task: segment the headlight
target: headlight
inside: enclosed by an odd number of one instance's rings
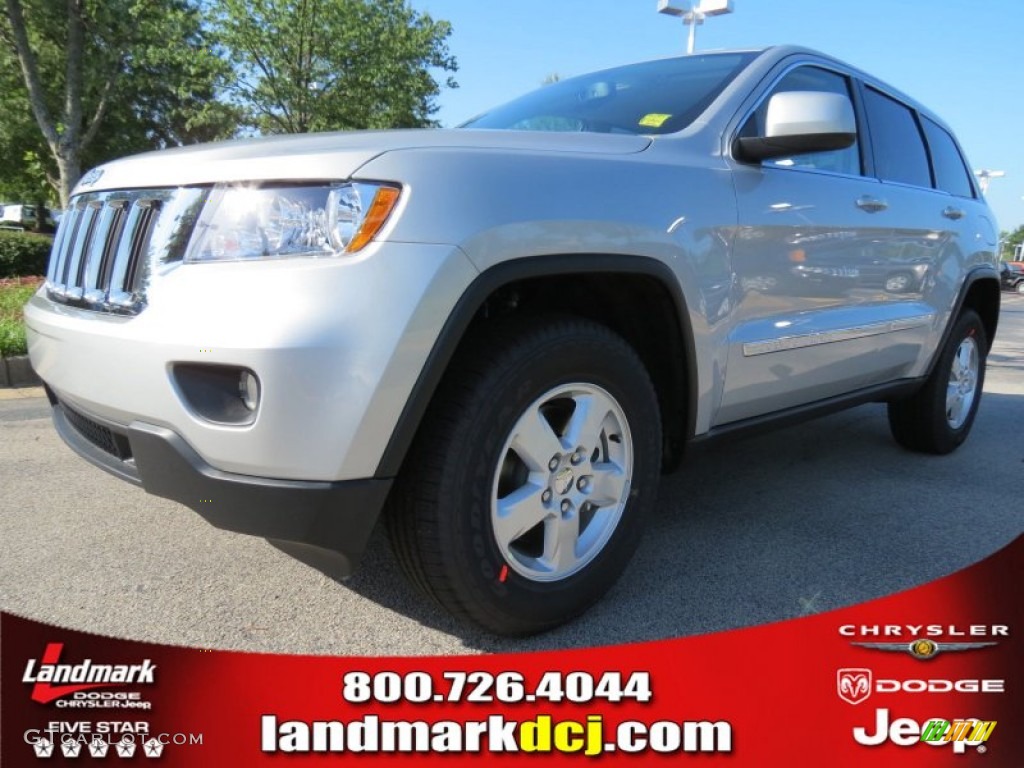
[[[211,192],[187,249],[185,261],[193,262],[298,256],[317,257],[357,252],[368,244],[380,230],[398,202],[400,191],[396,186],[366,183],[311,186],[216,186]]]

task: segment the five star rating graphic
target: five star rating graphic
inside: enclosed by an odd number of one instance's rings
[[[65,758],[74,758],[79,756],[83,745],[79,742],[71,740],[73,741],[66,741],[61,744],[61,750]]]
[[[101,738],[97,736],[88,744],[88,754],[95,758],[105,758],[111,746],[113,746],[118,757],[125,758],[132,758],[136,753],[138,746],[135,741],[128,739],[123,739],[112,745]],[[56,745],[51,738],[39,738],[32,746],[37,758],[49,758],[53,757]],[[142,752],[146,757],[155,758],[161,757],[165,744],[153,736],[141,744]],[[73,739],[69,739],[60,743],[60,750],[65,758],[77,758],[82,754],[83,743]]]
[[[95,758],[102,758],[107,755],[109,748],[109,744],[101,738],[95,737],[89,746],[90,755]]]

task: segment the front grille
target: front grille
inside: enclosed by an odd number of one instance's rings
[[[65,403],[61,402],[59,406],[62,410],[67,421],[81,436],[101,450],[122,461],[129,461],[132,457],[131,448],[127,437],[93,420],[70,407]]]
[[[47,293],[53,300],[87,309],[125,314],[136,314],[145,306],[148,283],[155,266],[180,259],[205,198],[203,189],[165,189],[87,193],[72,198],[55,237],[47,275]]]

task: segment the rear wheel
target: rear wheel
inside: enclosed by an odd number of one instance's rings
[[[641,360],[625,341],[601,325],[573,318],[530,318],[496,326],[472,336],[449,369],[406,461],[393,496],[388,522],[395,553],[412,581],[456,616],[501,634],[525,634],[545,630],[578,615],[607,591],[623,570],[638,543],[645,518],[653,502],[660,465],[660,420],[655,392]]]
[[[1016,285],[1015,289],[1018,294],[1024,294],[1024,281],[1019,281]]]
[[[956,322],[931,375],[923,388],[911,397],[889,403],[888,414],[892,435],[901,445],[915,451],[946,455],[956,449],[966,438],[970,431],[980,402],[984,380],[986,352],[988,348],[984,326],[976,312],[968,309],[963,312]]]

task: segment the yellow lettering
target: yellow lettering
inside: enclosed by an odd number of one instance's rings
[[[520,731],[520,744],[522,751],[531,753],[536,752],[550,752],[552,747],[551,738],[551,715],[540,715],[533,721],[528,721],[522,724]]]
[[[554,725],[553,736],[553,741],[555,749],[559,752],[571,753],[579,751],[584,747],[583,738],[584,728],[583,724],[572,721],[564,721]]]

